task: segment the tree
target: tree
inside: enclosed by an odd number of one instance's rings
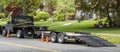
[[[23,1],[19,0],[12,0],[6,1],[8,0],[4,1],[8,3],[7,4],[10,2],[14,2],[15,3],[13,7],[15,8],[20,7],[22,7],[23,13],[26,17],[27,13],[30,13],[38,9],[40,5],[40,0],[21,0]]]
[[[119,13],[120,9],[120,0],[76,0],[75,4],[76,2],[76,5],[80,6],[76,8],[79,9],[83,11],[88,13],[92,11],[93,13],[97,13],[102,17],[107,17],[107,20],[110,26],[112,26],[116,24],[116,26],[120,26],[120,22],[119,24],[120,20],[120,11]],[[77,5],[77,3],[78,3],[78,4]]]

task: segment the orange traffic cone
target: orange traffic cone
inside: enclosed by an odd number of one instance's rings
[[[41,37],[41,42],[44,42],[44,37]]]
[[[8,29],[7,34],[7,38],[10,38],[10,33]]]
[[[44,42],[44,33],[43,31],[41,37],[42,35],[41,39],[41,42]]]
[[[50,42],[49,41],[49,38],[47,34],[46,39],[46,43]]]

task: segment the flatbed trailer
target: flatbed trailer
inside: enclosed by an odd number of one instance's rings
[[[87,45],[87,46],[98,47],[114,47],[115,45],[108,41],[104,39],[97,36],[93,36],[91,33],[85,32],[66,32],[52,31],[40,31],[38,32],[42,34],[43,32],[44,34],[44,36],[49,36],[50,37],[49,40],[54,43],[65,43],[67,40],[72,41],[74,40],[75,42]],[[36,31],[36,33],[37,33],[37,32]]]

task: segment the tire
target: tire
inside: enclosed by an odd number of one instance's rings
[[[18,30],[17,33],[17,37],[20,38],[24,38],[24,34],[23,34],[22,30]]]
[[[38,38],[40,37],[36,34],[33,34],[33,37],[37,39]]]
[[[75,39],[76,43],[85,44],[85,41],[81,40],[76,40]]]
[[[7,31],[8,30],[4,29],[2,31],[2,36],[6,37],[5,36],[7,35]]]
[[[25,37],[29,37],[31,35],[29,35],[27,30],[22,30],[22,35]]]
[[[56,43],[57,41],[57,33],[53,32],[50,34],[50,38],[51,42]]]
[[[57,39],[59,43],[64,43],[65,41],[64,37],[64,33],[59,33]]]

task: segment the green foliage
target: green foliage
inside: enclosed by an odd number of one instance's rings
[[[41,19],[40,18],[40,22],[45,22],[45,20]]]
[[[57,13],[56,16],[56,20],[59,21],[63,21],[64,19],[64,18],[63,14],[59,13]]]
[[[47,12],[36,12],[36,16],[34,16],[34,19],[37,21],[41,19],[46,21],[49,17],[49,13]]]
[[[39,21],[41,19],[36,16],[33,16],[33,17],[35,21]]]
[[[0,13],[0,19],[5,17],[5,13]]]
[[[8,21],[10,19],[8,18],[2,18],[1,21]]]
[[[65,13],[66,16],[66,13],[74,13],[75,11],[75,7],[74,0],[68,0],[70,1],[66,0],[57,0],[56,10],[62,12],[60,13]]]
[[[36,14],[36,12],[32,12],[27,14],[29,15],[27,16],[35,16]]]
[[[98,19],[98,21],[100,21],[104,24],[109,23],[105,20],[107,19],[105,18],[101,19]]]
[[[3,4],[3,7],[6,7],[9,2],[13,0],[0,0],[0,3]]]

